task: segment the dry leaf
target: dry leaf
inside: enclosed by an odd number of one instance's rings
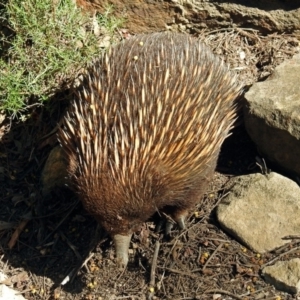
[[[4,284],[8,286],[11,286],[15,284],[20,284],[20,283],[25,281],[29,279],[27,272],[24,271],[20,273],[12,276],[0,282],[2,284]]]

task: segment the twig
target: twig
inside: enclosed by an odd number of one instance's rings
[[[154,287],[155,285],[155,274],[157,263],[158,253],[160,248],[160,244],[158,240],[157,240],[155,244],[155,248],[154,252],[153,257],[151,268],[150,279],[150,286]]]
[[[76,248],[67,238],[61,231],[60,233],[60,235],[63,241],[64,240],[66,241],[68,245],[72,250],[75,253],[76,257],[80,260],[82,260],[82,258],[78,251],[77,252]]]
[[[218,200],[214,205],[211,210],[212,212],[219,204],[230,192],[226,192],[225,194],[221,195],[220,199],[218,199]]]
[[[252,297],[255,293],[256,294],[263,292],[265,290],[269,289],[269,287],[267,286],[265,287],[264,287],[260,289],[258,289],[252,292],[251,293]],[[241,295],[241,297],[247,297],[249,294],[249,292],[246,293]],[[270,298],[273,299],[274,299],[274,297]]]
[[[239,300],[243,300],[244,298],[234,294],[228,291],[220,289],[213,289],[211,290],[205,291],[204,295],[205,294],[216,294],[214,293],[224,294]],[[201,299],[203,296],[202,294],[200,298],[197,297],[197,299]]]
[[[49,237],[58,229],[69,216],[73,211],[79,202],[79,200],[77,200],[74,204],[73,206],[59,222],[56,226],[52,231],[52,232],[48,234],[44,240],[40,243],[40,245],[44,244]]]
[[[179,274],[184,276],[188,276],[194,278],[198,278],[200,277],[196,275],[188,272],[184,272],[176,269],[168,268],[162,268],[169,271],[173,273]]]
[[[122,296],[114,298],[116,299],[130,299],[128,298],[133,299],[140,299],[140,297],[139,296],[131,295],[129,296]]]
[[[199,264],[201,258],[202,250],[201,246],[200,245],[199,249],[198,253],[199,252],[197,259],[197,263]]]
[[[203,272],[211,260],[215,255],[221,248],[223,245],[223,243],[221,243],[214,251],[209,258],[208,258],[203,267]]]
[[[88,258],[85,259],[84,262],[80,262],[76,267],[71,269],[71,270],[68,274],[63,280],[60,284],[60,285],[64,285],[68,283],[68,282],[72,283],[74,279],[80,269],[84,266],[88,269],[86,264],[94,255],[94,253],[93,253],[89,255]]]
[[[177,235],[174,239],[174,242],[172,247],[165,261],[164,266],[165,267],[170,256],[173,251],[177,245],[177,242],[178,244],[180,238],[190,230],[194,228],[194,227],[198,225],[198,222],[181,231],[181,233]],[[200,221],[199,222],[205,218],[206,217],[202,217]]]
[[[25,219],[21,221],[21,222],[14,232],[8,244],[8,248],[11,249],[14,247],[22,231],[23,231],[27,224],[30,220],[29,219]]]
[[[158,240],[157,240],[155,244],[155,248],[153,256],[151,268],[150,279],[149,290],[148,299],[152,299],[154,295],[155,289],[154,291],[155,283],[155,273],[157,265],[157,263],[158,253],[160,248],[160,244]]]
[[[289,235],[281,238],[284,240],[295,239],[300,239],[300,235]]]
[[[295,251],[298,251],[300,248],[300,247],[296,247],[296,248],[291,249],[288,251],[281,254],[277,256],[273,259],[266,263],[261,266],[261,268],[262,268],[269,265],[278,260],[282,257],[286,255]]]
[[[97,225],[96,233],[95,236],[96,236],[91,243],[89,247],[90,251],[88,251],[86,255],[83,257],[87,257],[82,263],[81,260],[80,260],[76,267],[72,270],[68,276],[70,276],[70,282],[72,283],[80,269],[81,269],[84,265],[89,272],[89,269],[87,265],[88,261],[94,256],[94,253],[91,253],[98,243],[99,246],[107,240],[106,235],[105,233],[105,235],[100,242],[98,242],[99,234],[99,225]]]
[[[87,264],[94,256],[96,254],[92,253],[91,253],[84,261],[78,270],[78,272],[80,268],[85,267],[88,273],[89,271],[90,273],[90,270]]]
[[[229,241],[224,239],[218,238],[209,237],[205,237],[206,241],[207,240],[217,241],[223,243],[228,243]]]

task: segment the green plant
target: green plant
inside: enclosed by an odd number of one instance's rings
[[[8,36],[0,33],[0,45],[2,45],[0,61],[0,110],[4,110],[9,116],[14,117],[23,113],[28,107],[28,98],[34,99],[34,105],[39,105],[50,97],[63,85],[68,84],[71,78],[94,57],[99,54],[99,37],[93,33],[93,26],[95,19],[99,28],[105,27],[106,33],[111,33],[120,25],[120,21],[110,16],[112,8],[107,8],[107,13],[91,20],[90,16],[81,11],[72,0],[55,1],[51,0],[28,0],[24,1],[16,0],[9,0],[1,11],[1,17],[10,28],[12,33]]]
[[[115,17],[112,15],[113,11],[113,6],[109,5],[111,6],[107,6],[106,9],[105,13],[101,15],[102,14],[97,15],[97,19],[99,26],[104,27],[108,32],[112,34],[122,25],[124,21],[123,19],[119,19]]]

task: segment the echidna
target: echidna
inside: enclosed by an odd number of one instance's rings
[[[200,200],[214,171],[221,145],[227,136],[236,116],[235,100],[240,92],[240,87],[235,77],[218,57],[213,54],[210,49],[196,39],[184,34],[172,33],[155,33],[135,36],[113,47],[101,58],[92,65],[83,76],[74,100],[67,112],[62,126],[59,132],[59,140],[69,161],[68,171],[73,187],[77,192],[87,211],[92,214],[114,239],[118,262],[126,266],[128,259],[128,249],[132,233],[156,212],[163,212],[175,220],[183,229],[185,217],[192,206]]]

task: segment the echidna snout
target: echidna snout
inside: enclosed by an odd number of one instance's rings
[[[117,264],[121,267],[126,267],[128,262],[128,251],[130,243],[131,238],[131,234],[125,235],[115,234],[113,237],[115,247],[116,251],[116,256]]]
[[[73,188],[78,194],[87,211],[94,216],[113,238],[115,243],[117,259],[121,264],[126,265],[128,260],[128,250],[131,234],[156,212],[167,215],[183,227],[185,217],[190,209],[201,199],[214,172],[220,148],[230,129],[236,116],[236,100],[241,90],[235,76],[231,74],[220,58],[216,56],[201,42],[184,34],[170,33],[155,33],[146,35],[137,35],[114,46],[101,58],[90,66],[82,77],[81,84],[76,90],[76,95],[66,114],[59,132],[59,139],[69,162],[68,172]]]

